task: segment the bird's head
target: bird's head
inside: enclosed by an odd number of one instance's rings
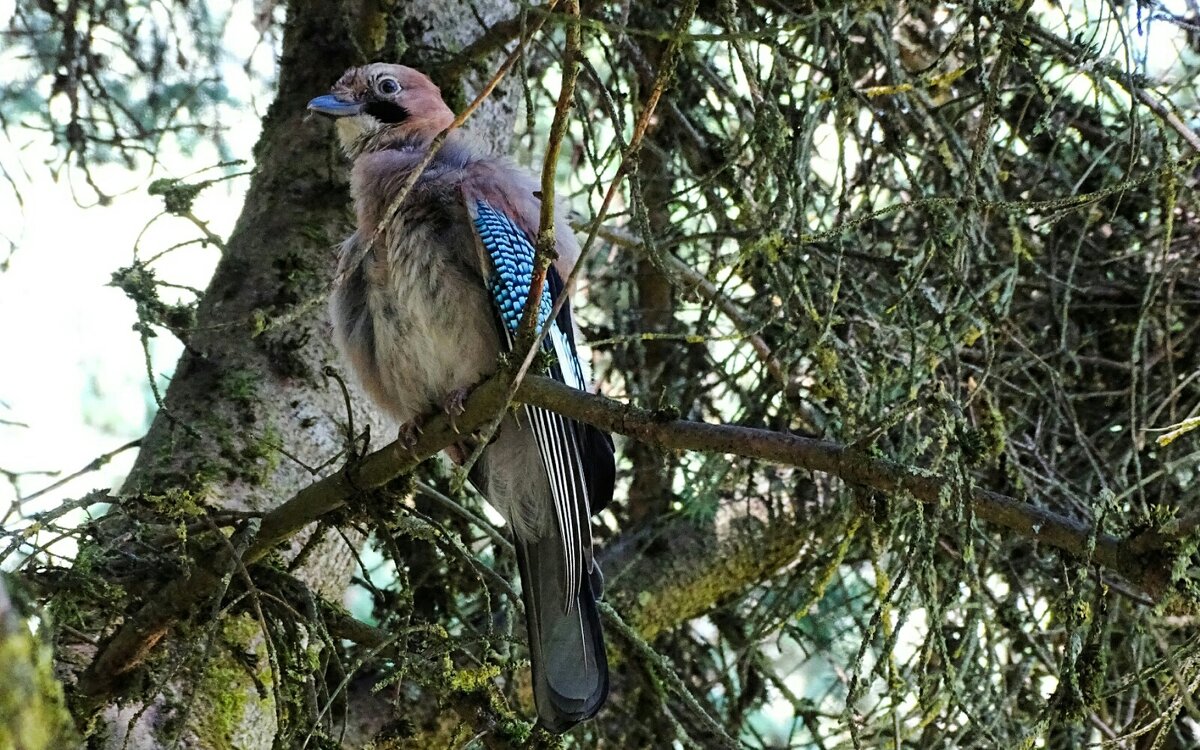
[[[373,63],[347,70],[332,87],[330,93],[313,99],[308,104],[308,110],[335,119],[339,142],[352,157],[364,152],[384,148],[401,139],[430,140],[452,123],[454,114],[442,100],[440,91],[426,75],[410,67],[395,64]]]

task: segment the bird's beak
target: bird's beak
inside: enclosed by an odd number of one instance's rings
[[[307,109],[313,112],[333,118],[357,115],[363,111],[363,107],[361,103],[342,101],[330,93],[313,99],[307,104]]]

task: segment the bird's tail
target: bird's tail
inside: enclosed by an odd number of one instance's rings
[[[508,416],[472,471],[472,481],[508,521],[517,552],[531,657],[534,695],[540,722],[549,730],[559,734],[597,714],[609,691],[608,667],[595,598],[602,593],[602,578],[597,564],[587,571],[591,551],[566,550],[555,517],[551,488],[532,428],[518,425],[513,415]],[[572,585],[566,569],[568,555],[576,555],[576,570],[582,569],[584,574],[575,577],[577,589],[568,595],[568,586]]]
[[[608,668],[596,600],[602,586],[599,565],[594,566],[591,576],[585,577],[568,611],[564,611],[565,591],[561,542],[555,539],[530,542],[517,538],[516,546],[531,654],[534,696],[540,721],[550,732],[561,733],[595,715],[606,699],[609,688]]]

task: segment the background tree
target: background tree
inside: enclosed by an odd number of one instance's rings
[[[10,596],[0,595],[1,648],[21,617],[38,617],[72,721],[49,723],[101,747],[432,747],[553,743],[528,725],[531,708],[511,549],[481,501],[434,454],[455,436],[435,419],[411,454],[387,443],[393,430],[339,374],[322,312],[336,244],[350,229],[345,169],[326,124],[305,118],[304,105],[351,65],[387,58],[429,71],[475,134],[541,168],[571,205],[586,248],[579,311],[603,398],[572,395],[506,369],[473,393],[459,428],[484,426],[514,395],[620,432],[618,502],[598,520],[615,683],[609,709],[565,739],[580,746],[933,747],[1187,747],[1197,742],[1196,432],[1200,404],[1197,44],[1200,9],[1162,5],[710,3],[310,2],[255,8],[263,45],[279,44],[278,70],[241,215],[228,239],[214,234],[194,207],[198,195],[243,166],[190,176],[153,172],[159,150],[223,140],[219,122],[228,109],[220,14],[212,5],[18,1],[7,35],[22,72],[6,78],[2,122],[52,133],[61,169],[101,210],[119,198],[92,170],[115,159],[156,177],[146,187],[222,252],[208,289],[177,302],[153,252],[142,249],[112,279],[137,305],[141,342],[170,333],[185,349],[124,488],[35,511],[28,477],[17,477],[0,549]],[[43,677],[28,694],[58,700],[41,651],[24,640],[2,664]],[[0,737],[16,737],[20,709],[42,703],[0,701]],[[370,606],[344,610],[349,591]]]

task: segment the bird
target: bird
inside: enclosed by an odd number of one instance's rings
[[[512,350],[532,282],[542,194],[532,175],[505,156],[492,154],[463,129],[452,129],[397,208],[392,206],[404,185],[420,167],[435,140],[456,118],[434,83],[421,71],[393,63],[373,63],[347,70],[328,92],[309,101],[308,110],[333,119],[340,147],[352,161],[350,189],[356,216],[356,230],[341,246],[329,305],[334,343],[373,401],[400,424],[400,437],[413,441],[423,417],[442,409],[452,417],[461,413],[469,389],[495,372],[502,355]],[[468,479],[506,520],[516,551],[529,644],[534,700],[540,725],[559,734],[596,715],[609,695],[609,672],[597,604],[604,580],[592,550],[591,517],[611,502],[616,471],[612,437],[596,427],[526,404],[506,414],[471,470]],[[576,347],[579,336],[568,299],[551,321],[552,306],[562,295],[581,250],[561,211],[556,209],[556,258],[548,270],[538,309],[538,324],[551,324],[542,343],[551,377],[581,391],[589,390],[588,375]],[[447,452],[460,463],[465,450],[459,446]]]

